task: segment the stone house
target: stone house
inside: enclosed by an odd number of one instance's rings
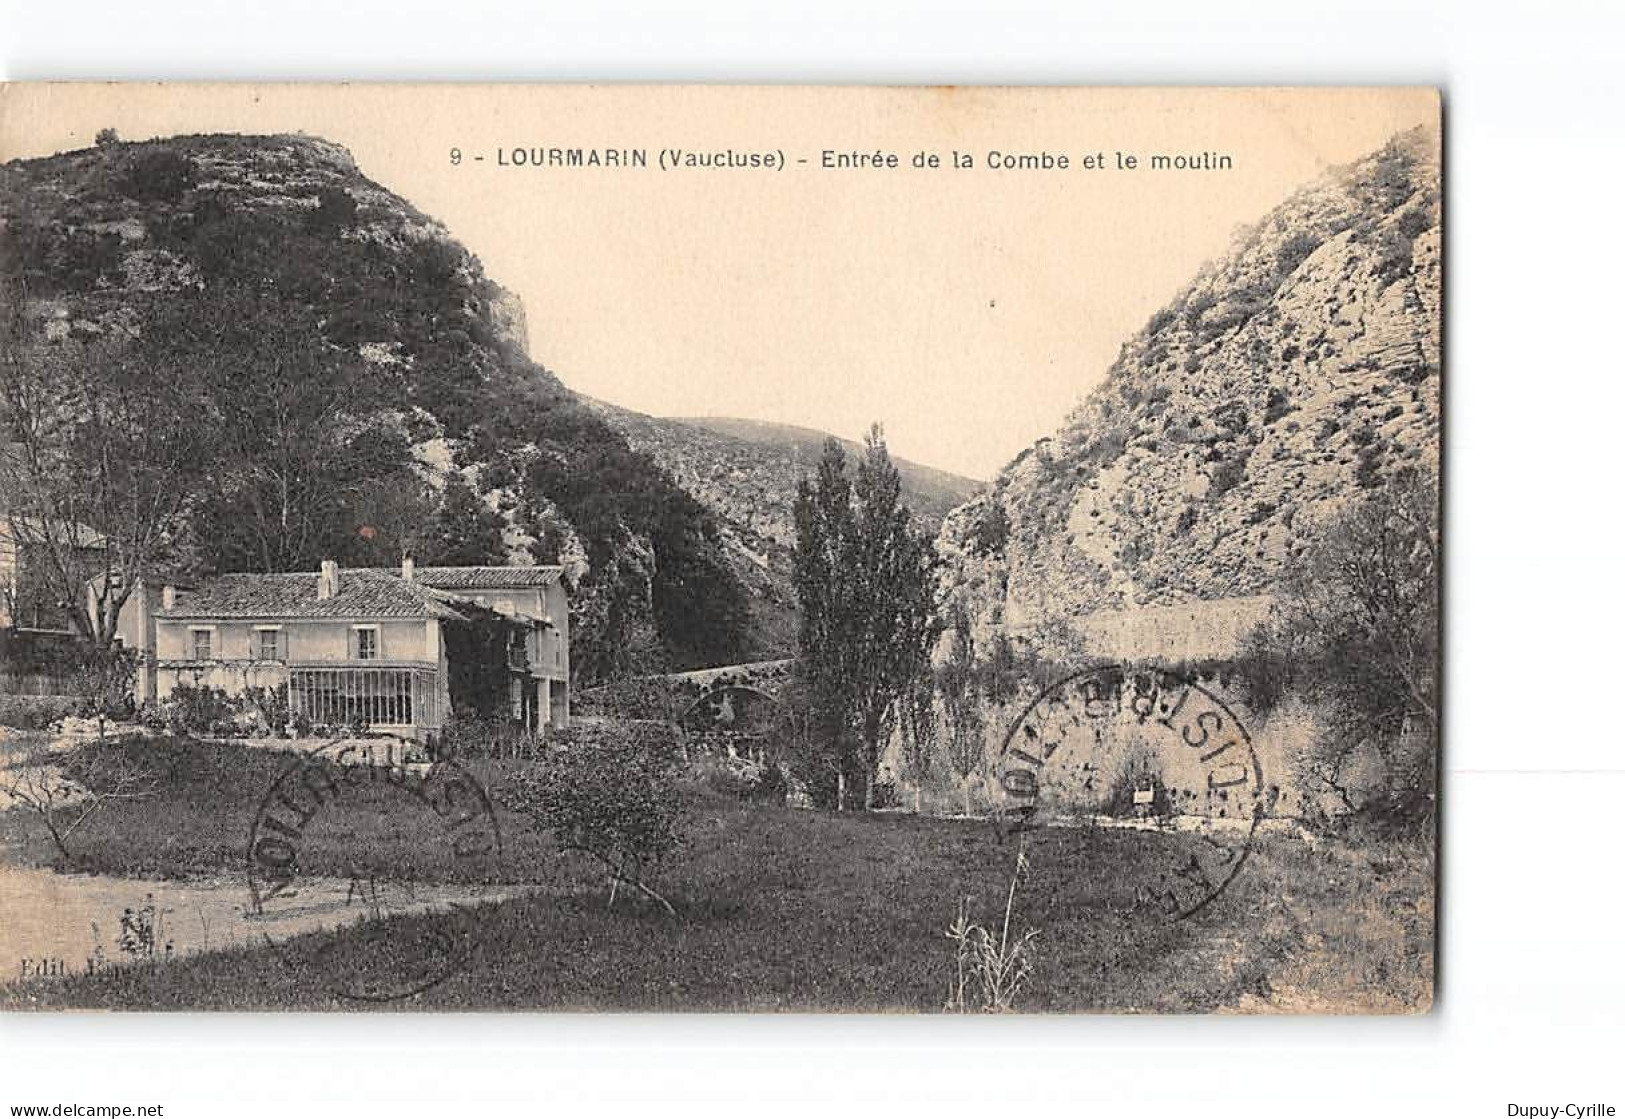
[[[137,586],[119,616],[119,641],[137,654],[136,700],[164,700],[180,685],[215,687],[231,694],[286,686],[291,714],[321,727],[364,723],[376,729],[422,737],[440,729],[455,708],[469,707],[483,715],[505,715],[533,730],[567,725],[570,719],[568,605],[558,566],[418,567],[408,558],[399,569],[345,569],[327,560],[318,572],[220,574],[191,585]]]

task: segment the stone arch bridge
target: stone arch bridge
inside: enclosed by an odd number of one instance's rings
[[[781,693],[790,676],[792,660],[784,659],[739,664],[665,675],[657,678],[673,687],[678,697],[676,708],[677,720],[685,729],[699,731],[716,729],[741,731],[758,727],[777,709]]]

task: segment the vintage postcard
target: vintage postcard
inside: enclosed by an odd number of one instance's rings
[[[0,1005],[5,1008],[1411,1014],[1434,1004],[1440,670],[1441,100],[1434,89],[61,85],[0,89]]]

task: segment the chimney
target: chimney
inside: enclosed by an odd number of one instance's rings
[[[401,565],[401,577],[405,582],[410,582],[414,581],[415,573],[415,560],[409,555],[403,557]]]
[[[322,560],[317,592],[317,600],[324,600],[333,598],[338,594],[340,585],[339,567],[336,561],[330,560]]]
[[[163,608],[167,610],[175,607],[176,603],[176,589],[174,585],[170,584],[165,584],[162,589],[162,595],[161,599]]]

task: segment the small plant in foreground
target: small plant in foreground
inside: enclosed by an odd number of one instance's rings
[[[173,954],[173,943],[163,936],[163,918],[170,910],[159,910],[150,892],[140,907],[126,907],[120,917],[119,949],[134,961],[152,963],[159,959],[161,950],[163,959],[168,960]]]
[[[1011,922],[1016,891],[1029,866],[1024,850],[1018,849],[1015,868],[1009,885],[1000,932],[996,936],[984,926],[971,922],[968,915],[969,897],[961,901],[956,919],[945,935],[955,943],[955,973],[944,1008],[949,1012],[965,1013],[975,1010],[992,1013],[1010,1012],[1032,969],[1033,943],[1039,930],[1031,929],[1013,940],[1011,936]],[[980,993],[980,1004],[973,1007],[967,1001],[967,993],[973,982]]]
[[[660,904],[668,914],[675,915],[674,907],[648,884],[645,877],[679,846],[683,803],[677,780],[680,758],[675,741],[645,735],[572,733],[565,748],[550,752],[522,772],[504,794],[509,807],[527,816],[536,830],[551,833],[560,850],[581,852],[598,860],[608,872],[609,906],[613,908],[620,885],[630,886]]]

